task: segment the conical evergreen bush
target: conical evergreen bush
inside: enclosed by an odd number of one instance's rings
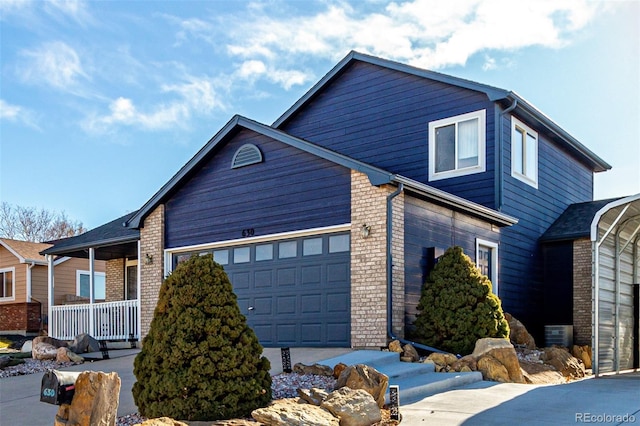
[[[456,354],[466,355],[472,353],[478,339],[488,337],[504,338],[509,336],[509,327],[501,307],[501,302],[497,295],[493,294],[491,281],[482,274],[470,258],[464,254],[462,248],[456,246],[448,249],[439,259],[422,288],[415,325],[415,340],[427,345]]]
[[[262,354],[263,349],[254,333],[239,310],[237,299],[227,275],[219,264],[215,263],[211,255],[192,257],[180,265],[163,283],[148,335],[144,338],[142,348],[134,362],[134,374],[137,380],[133,387],[134,400],[141,414],[150,418],[165,416],[180,420],[219,420],[250,416],[251,410],[266,406],[271,400],[271,388],[270,363]]]

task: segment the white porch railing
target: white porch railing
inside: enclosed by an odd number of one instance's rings
[[[123,301],[109,302],[90,304],[60,305],[52,307],[52,318],[49,318],[49,336],[63,340],[73,340],[79,334],[86,333],[99,340],[126,340],[131,338],[140,339],[140,333],[138,329],[139,300],[127,300]],[[90,331],[90,317],[93,309],[94,329]]]

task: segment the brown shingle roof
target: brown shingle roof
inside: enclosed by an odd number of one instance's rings
[[[52,246],[51,244],[43,243],[37,243],[4,238],[0,238],[0,244],[6,248],[23,261],[32,261],[44,263],[46,262],[45,256],[41,255],[40,252]]]

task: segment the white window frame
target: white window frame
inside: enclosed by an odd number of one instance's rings
[[[494,277],[487,277],[491,280],[492,286],[492,290],[494,294],[498,295],[499,288],[498,269],[498,250],[499,246],[498,243],[482,239],[476,238],[476,242],[475,246],[476,252],[476,266],[479,267],[479,254],[480,246],[482,246],[490,248],[492,252],[491,263],[491,269],[493,272]]]
[[[90,271],[82,270],[76,270],[76,296],[80,296],[80,282],[81,284],[80,277],[82,275],[89,275],[90,277]],[[100,276],[105,278],[105,300],[106,298],[106,273],[102,272],[94,272],[94,277]],[[95,295],[95,290],[94,293],[94,297],[96,300]]]
[[[429,123],[429,180],[432,181],[454,177],[463,176],[478,173],[485,172],[486,168],[486,157],[485,153],[486,149],[486,111],[485,109],[463,114],[434,121]],[[455,157],[457,163],[457,148],[458,144],[457,137],[457,123],[469,120],[478,118],[478,164],[474,166],[462,168],[457,167],[452,170],[440,172],[436,173],[436,130],[441,127],[448,126],[454,124],[456,125],[456,153]]]
[[[8,297],[0,297],[0,301],[4,302],[7,301],[15,301],[16,293],[16,280],[15,267],[7,267],[9,268],[4,268],[0,269],[0,273],[2,273],[11,272],[12,276],[12,296]],[[0,285],[4,286],[4,282],[1,282]]]
[[[537,189],[538,187],[538,172],[539,166],[538,157],[539,141],[537,132],[512,115],[511,120],[511,176]],[[525,170],[525,173],[516,172],[516,158],[513,154],[517,142],[516,133],[520,133],[520,131],[530,135],[534,138],[535,142],[534,157],[534,161],[535,167],[533,171],[529,171]],[[525,136],[525,146],[522,147],[522,167],[526,166],[527,162],[527,148],[526,144],[528,140]]]

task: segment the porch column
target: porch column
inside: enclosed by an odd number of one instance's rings
[[[89,321],[89,333],[93,338],[96,335],[94,325],[94,309],[93,305],[95,302],[94,288],[95,276],[95,267],[94,263],[95,259],[95,252],[94,248],[89,248],[89,260],[90,298]]]
[[[54,329],[53,324],[53,318],[54,292],[54,259],[52,255],[46,255],[48,266],[47,283],[48,281],[47,292],[48,310],[47,327],[47,331],[49,336],[54,337],[53,332]]]
[[[141,243],[140,238],[137,243],[137,256],[138,260],[137,273],[137,326],[136,324],[137,332],[137,336],[139,340],[139,346],[141,346],[142,334],[141,332],[142,328],[142,324],[141,289],[141,280],[142,258]]]

